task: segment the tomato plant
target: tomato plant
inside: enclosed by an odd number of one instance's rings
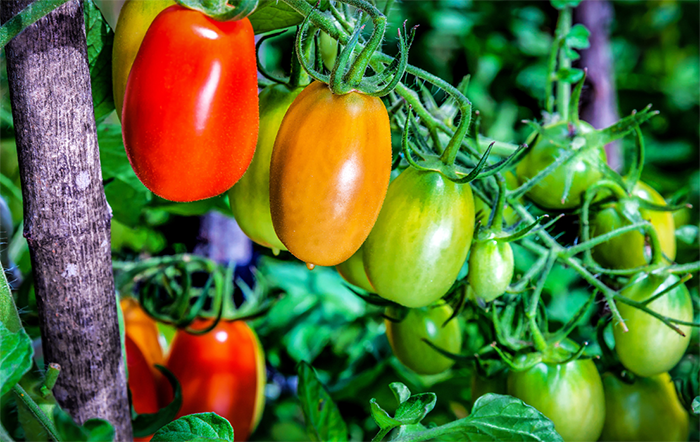
[[[510,373],[508,379],[508,393],[533,406],[554,422],[555,428],[565,441],[584,440],[597,440],[601,434],[606,414],[603,386],[599,372],[591,359],[580,359],[562,364],[550,364],[542,362],[525,371]]]
[[[122,115],[124,145],[131,165],[141,182],[157,195],[170,200],[184,202],[213,197],[229,189],[244,173],[253,157],[258,131],[258,104],[255,53],[252,27],[247,19],[219,22],[201,13],[173,5],[157,16],[147,31],[132,67],[127,84]]]
[[[228,194],[232,211],[237,222],[246,235],[257,243],[275,250],[286,250],[285,246],[278,238],[273,226],[270,210],[270,161],[276,137],[286,111],[302,90],[301,88],[290,89],[287,85],[280,84],[268,86],[259,95],[260,117],[260,130],[255,154],[247,172],[230,190]]]
[[[513,276],[514,266],[513,250],[508,242],[500,242],[496,239],[476,240],[471,248],[469,259],[469,269],[468,278],[469,284],[475,296],[488,303],[503,294],[509,285]]]
[[[291,253],[301,260],[310,264],[327,266],[336,265],[350,258],[361,246],[375,223],[385,196],[391,170],[391,143],[388,115],[383,103],[377,98],[354,92],[335,96],[326,84],[316,81],[309,85],[296,98],[285,115],[276,139],[270,165],[270,200],[273,225],[279,238]]]
[[[427,172],[409,168],[404,171],[391,184],[379,217],[363,248],[363,262],[370,282],[379,296],[411,308],[424,307],[443,297],[452,285],[465,261],[472,239],[474,224],[474,202],[469,185],[453,183],[438,172]]]
[[[604,441],[634,441],[638,440],[661,441],[688,441],[689,418],[687,413],[680,403],[672,380],[668,373],[664,373],[650,377],[637,377],[632,384],[626,382],[611,373],[607,373],[602,376],[605,393],[605,401],[606,417],[601,438]]]
[[[121,9],[115,31],[112,56],[112,76],[114,100],[117,115],[120,119],[126,87],[129,74],[144,37],[150,25],[157,15],[168,7],[175,5],[173,0],[155,0],[149,1],[127,0]]]
[[[635,374],[646,377],[660,374],[669,370],[679,362],[690,342],[690,327],[679,323],[678,327],[686,336],[682,336],[659,320],[649,314],[622,302],[616,303],[629,331],[625,332],[619,324],[614,327],[615,347],[617,355],[624,366]],[[622,291],[621,295],[635,302],[643,302],[667,289],[669,291],[646,305],[650,309],[663,316],[689,322],[693,320],[693,307],[689,292],[683,283],[670,288],[680,280],[677,276],[651,273],[641,273],[634,277]]]
[[[487,224],[492,211],[491,207],[478,196],[474,198],[475,212],[476,222],[484,226]],[[511,206],[507,206],[503,211],[503,218],[506,223],[510,225],[515,224],[519,219],[517,214]],[[503,174],[506,181],[507,189],[513,190],[517,188],[519,184],[516,176],[513,172],[509,171]]]
[[[542,128],[540,134],[534,134],[529,141],[534,143],[528,153],[518,165],[515,173],[522,183],[532,178],[569,150],[585,148],[586,150],[569,161],[559,166],[528,192],[527,196],[538,205],[546,209],[573,209],[580,204],[583,193],[593,184],[599,181],[602,177],[601,166],[606,160],[605,152],[602,145],[596,146],[585,145],[589,142],[584,137],[594,131],[593,127],[583,121],[575,126],[565,120]]]
[[[650,253],[648,253],[644,234],[636,231],[626,233],[612,238],[593,249],[593,257],[597,262],[610,268],[622,269],[639,267],[648,264],[650,257]],[[591,232],[592,236],[602,235],[630,224],[636,220],[630,220],[629,210],[634,216],[637,211],[636,207],[619,203],[611,203],[598,212],[591,221],[592,225]],[[672,213],[639,208],[638,212],[642,219],[650,221],[659,238],[662,251],[669,260],[673,261],[676,256],[675,224]],[[652,188],[643,182],[638,182],[634,188],[632,194],[637,197],[658,205],[666,205],[665,199]]]
[[[246,440],[258,424],[264,406],[265,366],[263,351],[253,330],[244,321],[221,321],[214,329],[203,335],[195,335],[179,330],[172,343],[166,366],[176,376],[182,387],[183,404],[178,416],[204,412],[214,412],[229,420],[234,429],[236,441]],[[194,328],[200,329],[206,327],[207,321],[199,320],[192,324]]]
[[[428,341],[437,347],[451,353],[456,354],[460,353],[462,342],[462,336],[458,320],[454,318],[450,320],[454,310],[446,304],[421,308],[409,309],[405,317],[397,322],[385,318],[386,334],[394,354],[401,363],[415,372],[421,374],[438,374],[448,369],[454,365],[454,360],[443,355],[428,345],[424,340]],[[396,319],[400,317],[399,312],[392,308],[388,308],[386,312],[387,317]]]

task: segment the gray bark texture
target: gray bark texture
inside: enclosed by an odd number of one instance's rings
[[[115,426],[115,441],[132,440],[125,371],[121,348],[110,249],[110,211],[104,194],[91,93],[82,2],[73,0],[60,7],[24,31],[6,47],[7,66],[24,204],[24,233],[30,250],[41,329],[43,351],[46,363],[59,363],[62,371],[53,392],[60,405],[80,424],[91,418],[103,418]],[[6,21],[29,4],[29,0],[1,1],[0,19]]]
[[[614,17],[613,6],[606,0],[584,0],[574,11],[573,19],[575,23],[581,23],[590,30],[590,47],[580,52],[581,58],[577,63],[582,68],[588,68],[588,74],[582,96],[580,108],[580,118],[598,129],[607,127],[618,121],[617,97],[614,79],[614,68],[612,52],[610,44],[610,26]],[[614,142],[605,147],[610,167],[618,171],[622,168],[623,159],[621,153],[620,143]]]

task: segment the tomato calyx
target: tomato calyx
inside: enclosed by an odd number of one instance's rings
[[[242,19],[251,14],[256,8],[258,4],[258,0],[236,0],[236,6],[229,5],[228,0],[174,0],[181,6],[190,9],[198,11],[217,21],[234,21]]]

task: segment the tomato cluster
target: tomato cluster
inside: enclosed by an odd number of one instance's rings
[[[227,419],[233,425],[236,440],[246,440],[258,424],[264,407],[265,365],[263,350],[253,330],[243,321],[222,321],[212,330],[202,335],[191,334],[183,330],[176,332],[166,359],[158,340],[160,336],[155,323],[133,299],[125,298],[121,302],[126,328],[126,348],[132,404],[136,413],[154,413],[172,401],[172,389],[163,376],[156,376],[155,363],[165,365],[177,379],[182,389],[182,405],[178,413],[178,417],[195,413],[214,412]],[[210,322],[198,320],[192,325],[196,329],[205,328]]]

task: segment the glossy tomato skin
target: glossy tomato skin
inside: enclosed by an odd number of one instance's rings
[[[681,336],[661,322],[647,313],[621,302],[616,302],[618,309],[628,328],[629,332],[624,332],[620,325],[614,325],[615,350],[621,362],[627,369],[640,376],[648,377],[667,372],[679,362],[689,345],[691,333],[691,327],[677,324],[686,336]],[[693,320],[693,308],[690,295],[686,286],[682,284],[647,305],[648,308],[664,316],[690,322]],[[641,273],[632,279],[622,291],[621,295],[639,303],[679,281],[676,275],[660,275]]]
[[[128,158],[136,174],[143,184],[157,195],[169,200],[183,202],[205,199],[225,192],[243,175],[253,157],[258,131],[257,76],[253,31],[249,20],[218,22],[201,13],[178,6],[171,6],[158,15],[149,28],[130,72],[122,111],[123,137]]]
[[[603,375],[606,404],[606,418],[601,441],[687,441],[689,430],[689,417],[679,400],[672,380],[669,374],[665,373],[648,378],[636,377],[634,384],[628,384],[610,373]]]
[[[503,294],[512,280],[514,268],[514,261],[512,249],[508,242],[499,242],[495,238],[483,241],[477,241],[472,245],[469,258],[469,267],[468,280],[475,296],[487,302],[492,301]]]
[[[248,169],[241,179],[230,189],[228,194],[232,211],[236,220],[243,231],[250,239],[259,244],[274,250],[287,250],[283,243],[278,238],[273,226],[270,209],[270,163],[275,139],[287,109],[302,90],[302,88],[291,89],[285,85],[277,84],[265,88],[259,95],[260,120],[259,133],[255,155]]]
[[[150,25],[157,15],[168,7],[175,5],[173,0],[127,0],[122,7],[117,24],[115,28],[112,58],[112,76],[114,101],[118,117],[121,118],[124,98],[129,73],[136,57],[144,37]]]
[[[650,257],[645,254],[645,233],[634,231],[613,238],[599,245],[593,249],[593,258],[600,264],[609,268],[622,269],[639,267],[648,264]],[[671,212],[654,211],[638,208],[642,219],[650,221],[657,233],[663,254],[670,260],[675,260],[676,254],[675,223]],[[606,206],[591,219],[591,237],[599,236],[632,223],[624,214],[624,210],[620,203],[613,203]],[[638,197],[658,205],[666,205],[665,201],[661,195],[649,186],[642,182],[638,182],[632,193]]]
[[[370,283],[364,268],[363,259],[363,247],[357,250],[349,259],[337,265],[336,269],[343,279],[349,283],[361,288],[369,292],[374,293],[374,289]]]
[[[526,195],[541,208],[553,210],[572,209],[580,205],[583,196],[586,190],[602,178],[602,174],[596,166],[598,159],[604,163],[606,159],[604,146],[585,146],[587,150],[566,163],[560,166],[531,189]],[[516,169],[516,175],[522,184],[545,168],[570,148],[570,144],[578,136],[594,131],[593,127],[582,121],[572,132],[567,122],[559,122],[543,128],[544,135],[539,136],[530,150],[518,165]],[[563,193],[569,179],[572,185],[566,198],[562,201]]]
[[[540,411],[554,423],[555,429],[565,441],[594,441],[598,439],[602,431],[606,415],[603,385],[599,372],[591,359],[579,359],[565,364],[549,364],[542,362],[524,372],[510,372],[508,379],[508,394],[518,398]]]
[[[462,335],[457,317],[445,323],[453,315],[453,310],[447,303],[437,306],[432,306],[416,309],[410,309],[406,317],[398,323],[385,319],[386,334],[394,354],[402,364],[419,374],[438,374],[452,367],[455,361],[442,355],[422,340],[425,339],[437,346],[451,353],[459,354],[462,343]],[[387,317],[398,318],[400,314],[389,307],[386,312]]]
[[[132,397],[132,403],[135,411],[140,414],[152,413],[156,413],[159,409],[157,389],[157,384],[147,360],[135,342],[127,334],[125,337],[125,345],[127,357],[127,365],[129,374],[128,383]]]
[[[272,221],[277,235],[290,252],[301,260],[314,265],[333,266],[349,259],[360,247],[367,237],[376,220],[387,190],[391,169],[391,139],[388,114],[380,99],[354,92],[344,95],[334,95],[326,84],[314,81],[296,98],[285,115],[276,139],[270,165],[270,197]]]
[[[214,412],[229,420],[233,427],[236,441],[246,440],[259,422],[264,405],[265,365],[263,351],[253,330],[243,321],[221,321],[213,330],[203,335],[192,335],[180,330],[173,340],[166,367],[176,376],[182,387],[183,403],[177,417],[194,413],[207,412]],[[204,328],[206,323],[200,320],[193,324],[193,328]]]
[[[377,222],[364,245],[363,262],[369,280],[379,296],[411,308],[425,307],[444,296],[452,285],[465,261],[472,239],[474,224],[474,206],[471,188],[467,185],[456,184],[437,172],[407,168],[392,182]]]

